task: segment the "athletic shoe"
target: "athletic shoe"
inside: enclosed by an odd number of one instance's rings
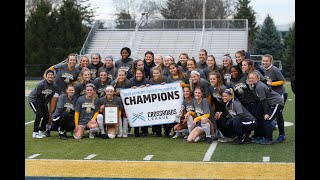
[[[231,143],[234,145],[240,145],[244,144],[245,140],[244,138],[240,139],[236,138],[238,139],[236,139]]]
[[[286,136],[285,135],[281,135],[273,142],[278,143],[280,143],[284,141],[286,138]]]
[[[205,141],[207,144],[211,144],[212,142],[212,138],[210,137],[206,137]]]
[[[59,132],[59,138],[63,140],[67,140],[68,139],[65,131],[63,134],[60,134]]]
[[[42,131],[39,130],[38,134],[39,136],[46,137],[42,132]]]
[[[107,139],[109,137],[105,134],[101,134],[101,138],[103,139]]]
[[[123,136],[121,137],[127,138],[129,136],[127,134],[123,134]]]
[[[90,132],[89,133],[89,138],[92,139],[94,138],[94,133]]]
[[[42,138],[44,138],[37,133],[39,132],[33,132],[32,137],[33,138],[40,138],[38,139]]]
[[[50,130],[46,130],[45,136],[47,137],[51,137],[51,135]]]
[[[123,137],[123,134],[121,133],[120,132],[117,136],[118,138]]]
[[[179,137],[180,137],[180,133],[176,133],[173,137],[173,139],[175,139]]]
[[[260,140],[262,138],[260,137],[253,137],[251,141],[252,142],[254,143]]]
[[[232,142],[234,139],[228,137],[224,137],[222,138],[218,138],[218,142],[224,143],[228,142]]]
[[[262,140],[259,144],[265,145],[269,145],[273,144],[273,141],[271,139],[265,138],[263,142]]]
[[[262,137],[254,143],[259,144],[260,144],[260,143],[265,141],[265,139],[266,138]]]

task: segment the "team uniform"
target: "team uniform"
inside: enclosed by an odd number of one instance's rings
[[[69,84],[75,83],[77,80],[79,75],[79,71],[75,68],[71,70],[68,68],[68,64],[64,63],[62,63],[60,64],[54,65],[53,67],[56,72],[56,75],[54,80],[56,83],[59,89],[58,94],[60,95],[63,93],[65,93],[68,83]]]
[[[256,118],[236,99],[232,100],[231,98],[226,104],[227,117],[228,121],[228,125],[232,126],[235,134],[237,135],[237,139],[234,141],[239,144],[243,144],[246,138],[248,138],[251,133],[257,126]]]
[[[92,82],[95,86],[97,90],[96,92],[99,98],[103,97],[104,95],[105,97],[105,88],[109,85],[110,85],[112,81],[113,80],[108,77],[107,81],[103,83],[101,81],[100,77],[97,78],[93,80],[95,81]]]
[[[86,84],[88,84],[92,82],[92,80],[88,80],[90,81],[86,83],[82,83],[78,81],[75,86],[75,96],[78,98],[81,96],[85,95],[86,91]]]
[[[243,73],[242,73],[236,78],[231,78],[230,86],[233,88],[235,97],[238,98],[238,99],[245,108],[257,119],[263,119],[263,114],[261,104],[259,99],[249,88],[248,84],[246,83],[247,77],[247,75]]]
[[[89,71],[90,69],[91,76],[91,80],[93,80],[98,77],[99,77],[98,74],[98,72],[99,68],[103,66],[103,64],[100,60],[99,63],[96,65],[91,62],[88,66]]]
[[[275,91],[281,95],[284,101],[284,105],[285,104],[288,96],[288,93],[283,85],[285,82],[286,81],[283,75],[279,69],[275,66],[274,65],[270,65],[267,69],[266,67],[265,78],[268,79],[272,80],[271,88]],[[280,129],[284,129],[285,128],[280,126],[282,125],[278,123],[278,120],[277,122],[279,129],[279,133],[280,131]],[[272,125],[275,126],[275,123]],[[280,82],[281,84],[281,85],[279,84]]]
[[[75,111],[80,113],[79,115],[78,124],[84,127],[86,127],[87,124],[92,118],[96,112],[99,112],[100,103],[99,98],[95,98],[93,102],[93,99],[87,99],[85,95],[79,97],[76,102]]]
[[[262,104],[262,109],[263,107],[264,114],[268,114],[270,116],[269,120],[264,120],[264,129],[263,127],[264,132],[260,133],[262,137],[258,143],[263,144],[272,144],[272,137],[273,131],[271,123],[275,118],[277,119],[277,123],[280,124],[279,128],[279,135],[281,135],[285,136],[284,128],[284,122],[282,113],[284,106],[284,101],[280,94],[270,89],[267,85],[260,81],[259,81],[254,85],[253,89],[256,94],[259,98]]]
[[[40,138],[39,136],[42,136],[42,132],[46,130],[46,126],[48,122],[49,118],[49,114],[48,105],[49,101],[52,99],[53,95],[59,91],[59,88],[56,83],[49,83],[45,78],[38,83],[28,96],[29,104],[36,116],[35,118],[33,132],[33,137]]]
[[[212,131],[217,129],[217,125],[215,120],[213,119],[214,115],[211,109],[211,108],[210,104],[206,98],[202,98],[201,102],[198,104],[197,100],[194,97],[192,101],[194,109],[194,113],[190,113],[191,115],[195,115],[194,116],[193,122],[194,120],[196,123],[196,127],[194,128],[200,128],[205,132],[206,138],[211,138],[214,132]],[[212,122],[213,128],[212,130],[208,122],[204,124],[201,123],[201,117],[207,116],[205,115],[209,115],[209,117],[206,117]]]
[[[105,69],[106,70],[108,75],[108,79],[112,80],[116,78],[117,77],[117,73],[118,69],[114,66],[110,67],[103,66],[99,68],[98,71],[98,78],[99,76],[99,75],[102,69]]]
[[[119,112],[118,116],[120,120],[121,115],[121,111],[122,113],[124,109],[121,98],[117,96],[113,95],[112,100],[108,100],[106,96],[100,98],[100,106],[103,105],[105,106],[103,107],[114,107],[114,106],[118,107]],[[97,119],[101,133],[104,134],[104,124],[102,124],[104,118],[102,114],[99,114],[97,117]],[[112,134],[107,132],[109,138],[114,138],[115,136],[115,134]]]
[[[115,62],[115,66],[118,70],[122,69],[126,71],[127,73],[128,71],[132,66],[133,62],[133,59],[132,58],[128,58],[126,59],[120,59]]]
[[[74,130],[75,126],[74,120],[75,106],[77,99],[77,97],[73,96],[71,100],[68,96],[69,95],[63,94],[59,97],[58,101],[57,106],[53,114],[53,121],[52,119],[53,124],[57,127],[59,127],[59,135],[61,139],[66,139],[66,132],[69,132]]]

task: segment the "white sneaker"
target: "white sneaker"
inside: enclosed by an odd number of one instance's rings
[[[38,134],[39,136],[46,137],[42,132],[42,131],[39,130]]]
[[[38,134],[38,132],[33,132],[32,137],[33,138],[44,138]]]
[[[127,134],[123,134],[122,137],[127,138],[129,136]]]
[[[89,133],[89,138],[92,139],[94,138],[94,133],[90,132]]]
[[[121,133],[120,132],[117,136],[118,138],[123,137],[123,134]]]
[[[176,133],[174,137],[173,135],[173,139],[175,139],[179,137],[180,137],[180,133]]]

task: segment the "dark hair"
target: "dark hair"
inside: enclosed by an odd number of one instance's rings
[[[151,54],[152,58],[154,58],[154,53],[151,51],[147,51],[144,56],[148,55],[146,54]]]
[[[126,47],[123,47],[120,51],[120,55],[124,49],[125,50],[128,52],[129,56],[128,57],[131,55],[131,51],[130,48]]]
[[[48,73],[53,73],[53,75],[55,75],[54,71],[50,69],[47,69],[45,72],[45,74],[46,78]]]

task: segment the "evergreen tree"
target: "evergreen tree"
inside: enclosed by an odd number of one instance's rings
[[[292,67],[294,63],[295,59],[295,23],[293,23],[293,25],[289,30],[287,37],[284,39],[284,43],[285,51],[283,58],[283,67],[285,71],[287,76],[291,76],[293,72],[292,71],[293,68]]]
[[[117,17],[116,20],[116,28],[121,29],[134,29],[136,25],[135,20],[134,22],[130,14],[129,13],[129,12],[122,11],[116,14]]]
[[[48,53],[50,50],[50,41],[47,40],[50,35],[50,21],[51,5],[48,1],[44,0],[40,0],[37,4],[36,8],[30,11],[30,15],[26,23],[25,34],[25,63],[30,65],[35,64],[40,65],[40,69],[32,66],[26,66],[26,72],[30,75],[35,75],[43,72],[47,68],[43,64],[49,64]]]
[[[236,6],[236,14],[234,15],[234,19],[248,19],[248,50],[250,53],[253,49],[253,45],[255,37],[255,35],[258,30],[256,19],[256,13],[250,5],[249,7],[251,0],[238,0],[238,2]]]
[[[160,9],[160,11],[162,15],[165,19],[202,19],[203,13],[202,8],[203,10],[203,1],[195,0],[167,0],[165,6]],[[205,8],[205,18],[208,19],[225,19],[232,15],[233,13],[232,6],[233,8],[233,1],[235,0],[206,0]]]
[[[258,32],[256,36],[256,38],[254,42],[254,51],[253,53],[257,55],[271,54],[273,56],[274,60],[280,60],[282,59],[283,49],[283,45],[281,42],[280,32],[277,29],[272,18],[271,18],[269,14],[268,14],[264,21],[262,26],[260,30]]]
[[[67,57],[68,54],[73,53],[78,53],[81,49],[84,42],[89,31],[89,27],[83,24],[85,18],[83,10],[81,5],[77,4],[77,0],[63,0],[61,7],[58,8],[59,13],[57,17],[57,22],[58,26],[57,26],[55,34],[57,35],[56,40],[57,47],[56,50],[56,62],[52,63],[53,64],[60,62]]]

